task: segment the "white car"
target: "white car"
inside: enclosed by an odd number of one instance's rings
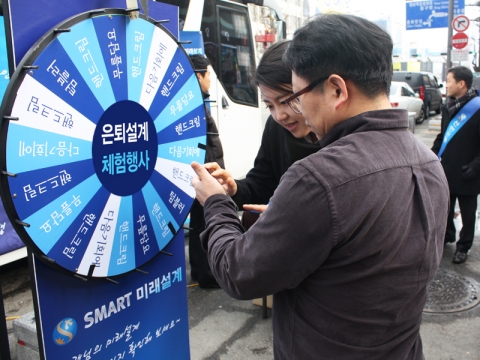
[[[442,103],[444,106],[447,102],[446,89],[446,82],[440,82],[439,85],[441,84],[443,85],[440,89],[440,91],[442,95]]]
[[[411,87],[407,83],[403,82],[399,82],[391,81],[390,94],[389,98],[392,108],[406,109],[410,112],[415,112],[415,119],[420,120],[424,118],[423,100],[419,98],[419,95],[415,93]]]

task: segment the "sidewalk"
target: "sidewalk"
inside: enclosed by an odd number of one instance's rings
[[[191,360],[209,359],[228,360],[254,359],[269,360],[273,359],[271,313],[269,309],[269,318],[262,319],[261,307],[253,305],[251,301],[240,301],[232,299],[221,290],[204,290],[197,287],[192,287],[188,289],[189,307]],[[476,360],[480,359],[480,305],[467,311],[448,314],[424,314],[421,333],[424,349],[425,358],[435,360],[458,360],[469,359]],[[451,261],[454,251],[454,245],[449,245],[445,249],[440,267],[474,279],[478,282],[480,278],[480,231],[477,230],[474,245],[470,253],[468,261],[464,264],[454,265]]]
[[[425,355],[426,359],[443,360],[447,360],[480,359],[480,306],[479,305],[469,310],[455,313],[435,315],[424,313],[421,331]],[[451,263],[455,249],[455,244],[450,244],[445,247],[440,269],[442,270],[453,271],[461,276],[472,278],[476,283],[476,289],[480,289],[480,219],[477,211],[477,218],[475,238],[474,243],[466,263],[458,265]],[[440,130],[428,130],[428,124],[426,120],[425,123],[417,126],[415,135],[428,146],[431,147],[439,131]],[[455,221],[457,232],[461,227],[461,220],[459,216]],[[433,117],[440,120],[440,115]],[[480,296],[478,292],[476,297]]]

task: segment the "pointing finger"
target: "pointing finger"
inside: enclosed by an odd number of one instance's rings
[[[195,172],[201,181],[202,178],[204,178],[209,175],[208,171],[201,165],[197,162],[192,162],[191,165],[192,168]]]

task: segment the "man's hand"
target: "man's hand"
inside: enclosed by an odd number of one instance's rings
[[[465,166],[462,166],[462,178],[465,180],[471,180],[477,178],[477,174],[476,173],[472,168],[467,165],[463,165]]]
[[[209,173],[203,166],[196,162],[192,162],[191,166],[197,175],[192,181],[192,184],[195,189],[196,193],[196,198],[200,203],[203,206],[207,198],[215,194],[222,194],[226,195],[225,191],[221,184],[213,177]]]
[[[237,185],[231,174],[227,171],[221,168],[216,162],[211,162],[213,163],[208,163],[204,164],[205,169],[215,178],[216,178],[223,187],[228,194],[228,195],[233,196],[237,193]]]
[[[267,209],[268,205],[247,204],[246,204],[242,206],[245,210],[261,214]]]

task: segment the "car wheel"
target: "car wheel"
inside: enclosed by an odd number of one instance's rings
[[[441,112],[441,105],[440,103],[438,107],[435,111],[436,114],[440,114]]]
[[[416,119],[416,123],[419,124],[423,123],[424,119],[424,114],[425,114],[423,105],[420,110],[420,116]]]
[[[424,115],[423,120],[424,120],[428,119],[430,112],[430,105],[428,104],[426,104],[424,108]]]

